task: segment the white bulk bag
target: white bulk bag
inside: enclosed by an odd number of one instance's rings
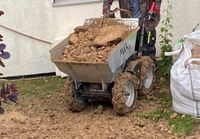
[[[178,59],[176,60],[171,69],[170,86],[172,96],[173,104],[173,108],[176,112],[188,115],[192,115],[198,117],[200,117],[200,66],[199,64],[195,64],[192,62],[196,61],[200,62],[200,58],[192,58],[192,54],[191,52],[192,48],[196,47],[200,47],[200,30],[185,36],[184,39],[184,43],[177,46],[181,49],[176,50],[176,51],[164,53],[168,56],[173,55],[179,55]]]

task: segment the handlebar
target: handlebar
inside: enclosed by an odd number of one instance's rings
[[[128,13],[131,18],[132,14],[131,11],[125,9],[117,8],[116,8],[109,13],[104,15],[104,17],[109,17],[109,16],[114,14],[119,11],[122,11],[127,13],[127,15]]]

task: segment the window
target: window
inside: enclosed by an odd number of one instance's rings
[[[53,6],[59,6],[70,5],[83,4],[90,3],[101,2],[104,0],[53,0]]]

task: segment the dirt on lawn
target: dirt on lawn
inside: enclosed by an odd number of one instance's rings
[[[77,113],[73,113],[67,109],[65,99],[65,92],[66,88],[58,88],[55,92],[41,96],[36,95],[32,97],[24,96],[21,95],[17,105],[6,109],[6,113],[0,116],[0,139],[169,139],[200,138],[200,133],[197,132],[190,136],[180,135],[175,135],[172,131],[173,127],[169,125],[167,121],[163,119],[155,121],[149,119],[141,118],[138,113],[155,111],[161,105],[157,103],[155,96],[150,99],[141,98],[137,100],[136,108],[133,113],[125,116],[120,116],[116,115],[115,111],[110,103],[100,103],[90,104],[81,112]],[[39,87],[34,89],[40,89]]]

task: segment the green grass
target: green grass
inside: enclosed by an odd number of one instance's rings
[[[138,116],[146,119],[150,119],[154,121],[157,121],[161,119],[164,119],[168,121],[169,125],[173,126],[172,131],[173,133],[180,134],[190,135],[196,128],[198,124],[198,120],[195,119],[190,116],[184,116],[178,115],[176,118],[172,119],[170,117],[173,113],[173,112],[169,110],[170,111],[157,110],[156,111],[150,112],[143,112],[136,115]]]
[[[23,79],[16,81],[17,86],[20,92],[20,96],[30,97],[33,96],[45,96],[50,94],[63,87],[64,85],[65,79],[58,77],[42,77],[44,78],[27,79]]]
[[[154,120],[152,121],[159,121],[160,119],[164,119],[168,121],[169,125],[170,125],[174,128],[172,128],[172,132],[176,134],[181,134],[190,135],[194,130],[195,132],[196,128],[199,124],[198,120],[190,116],[183,116],[180,114],[175,118],[171,118],[171,116],[174,112],[172,109],[172,100],[170,95],[166,93],[161,93],[157,94],[158,101],[157,102],[157,103],[162,105],[156,110],[152,112],[142,112],[137,114],[137,116],[142,118]]]
[[[184,116],[186,117],[178,116],[177,118],[173,119],[167,119],[169,120],[169,124],[171,125],[175,125],[174,126],[172,131],[175,133],[183,133],[187,135],[190,135],[195,129],[196,131],[196,128],[198,124],[198,120],[195,119],[190,116]]]
[[[57,91],[62,90],[63,87],[66,80],[66,78],[62,78],[53,76],[49,77],[41,77],[29,79],[20,79],[12,82],[16,83],[19,94],[18,105],[20,105],[22,107],[27,107],[29,104],[41,102],[41,101],[46,100],[45,98],[54,93]],[[5,102],[7,103],[3,103],[3,107],[8,111],[13,110],[11,109],[15,108],[15,105],[9,101]],[[11,81],[4,81],[9,83]]]
[[[166,118],[171,117],[169,116],[173,113],[169,111],[157,110],[156,111],[150,112],[142,112],[137,114],[137,116],[144,118],[149,119],[156,121],[160,120],[158,119]]]

